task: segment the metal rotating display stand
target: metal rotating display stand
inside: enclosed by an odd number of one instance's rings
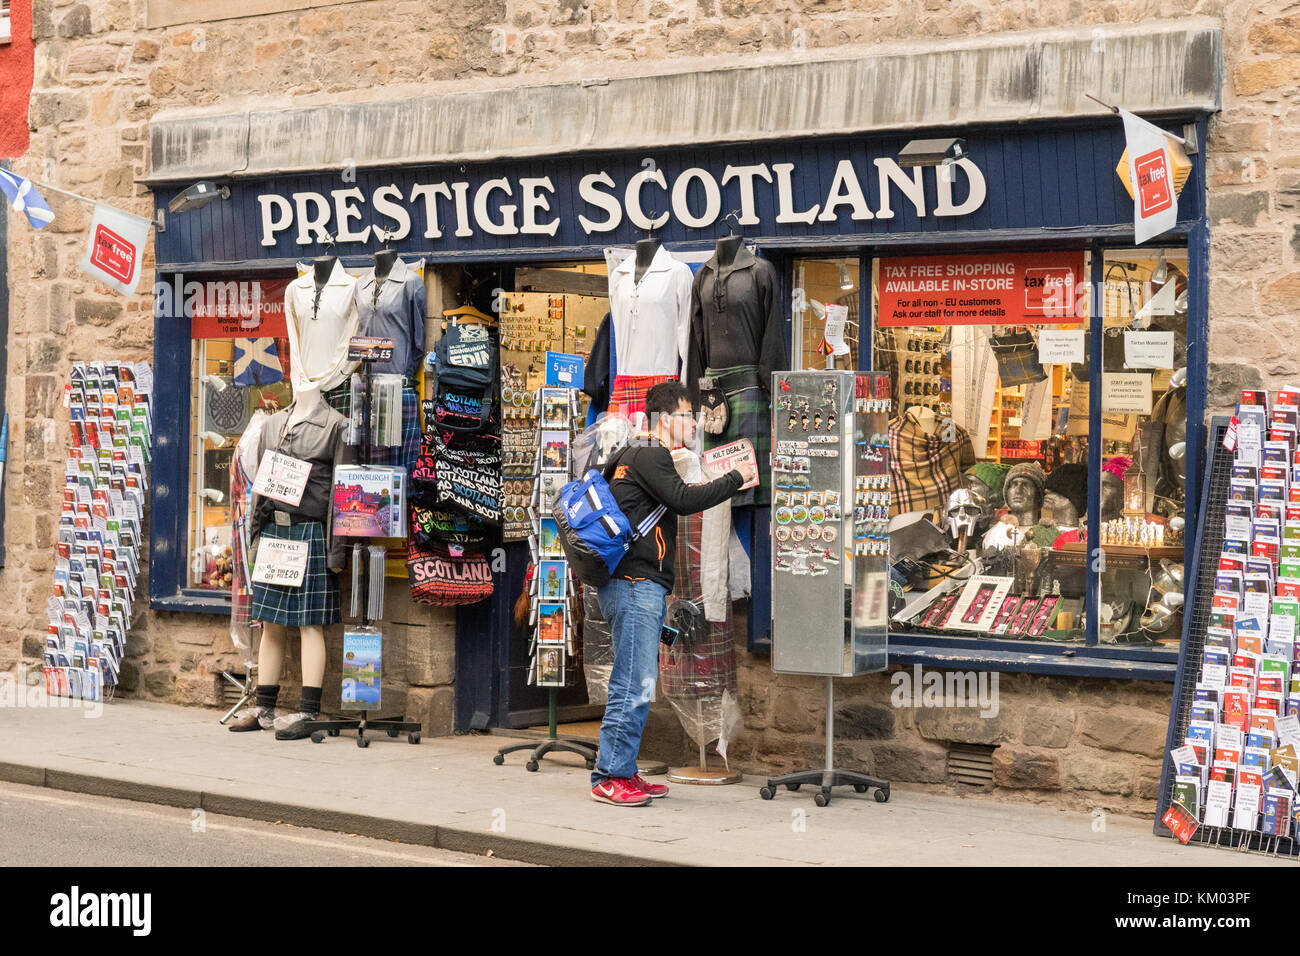
[[[359,718],[344,718],[310,721],[306,725],[313,743],[322,743],[327,736],[336,737],[344,730],[357,730],[356,744],[359,748],[368,748],[371,740],[365,736],[367,731],[386,732],[391,739],[406,732],[408,743],[420,744],[422,726],[420,722],[407,720],[404,716],[375,719],[368,719],[368,711],[362,710]],[[372,362],[391,357],[391,343],[388,344],[389,355],[385,356],[375,348],[370,348],[358,356],[364,368],[364,395],[362,404],[361,455],[364,464],[371,464],[370,419],[372,395]],[[368,568],[363,568],[360,576],[362,588],[362,626],[369,626],[369,589],[372,585]],[[384,584],[382,576],[377,586],[382,588]],[[369,544],[371,538],[363,538],[364,543]]]
[[[835,769],[833,759],[834,733],[834,677],[827,677],[826,738],[825,742],[826,764],[823,770],[805,770],[774,778],[769,778],[765,786],[760,789],[760,796],[765,800],[773,799],[778,789],[783,786],[790,791],[798,791],[803,784],[818,786],[819,790],[814,796],[814,802],[819,808],[829,805],[834,787],[852,786],[855,792],[864,793],[874,788],[874,799],[879,803],[888,802],[890,794],[890,783],[856,770]]]

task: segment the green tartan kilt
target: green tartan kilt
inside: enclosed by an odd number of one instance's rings
[[[725,445],[742,438],[748,439],[755,449],[761,483],[754,488],[739,493],[730,500],[733,507],[767,506],[771,500],[771,475],[770,460],[771,438],[771,402],[767,391],[760,387],[752,386],[727,396],[728,424],[721,435],[704,435],[705,450]],[[708,369],[705,376],[716,377],[735,371],[734,369]]]

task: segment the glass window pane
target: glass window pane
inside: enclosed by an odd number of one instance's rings
[[[793,263],[794,291],[792,309],[794,331],[793,366],[798,369],[812,369],[825,368],[828,355],[826,332],[828,314],[826,305],[846,309],[843,339],[849,350],[848,354],[836,357],[835,367],[842,369],[856,369],[858,360],[859,274],[860,261],[857,257],[828,259],[814,258],[795,259]]]
[[[1059,310],[1032,312],[1018,286],[994,284],[995,294],[969,296],[974,316],[999,307],[1018,324],[964,324],[971,317],[955,315],[949,293],[918,282],[910,307],[925,316],[948,310],[950,320],[940,325],[902,324],[897,295],[886,296],[891,315],[880,315],[882,259],[872,268],[875,300],[874,365],[890,372],[897,416],[891,423],[892,558],[907,579],[902,599],[895,598],[894,629],[964,637],[1071,643],[1083,643],[1086,561],[1088,296],[1086,255],[1077,252],[1065,273],[1075,286]],[[920,266],[948,275],[948,260],[929,256]],[[1041,364],[1039,348],[1052,350],[1058,361]],[[954,265],[976,269],[969,257],[951,257]],[[1017,264],[1015,283],[1035,272]]]
[[[1185,249],[1109,250],[1105,256],[1103,296],[1103,449],[1101,540],[1106,563],[1100,575],[1099,637],[1100,643],[1149,648],[1155,644],[1177,647],[1181,633],[1183,542],[1180,532],[1184,518],[1186,403],[1185,398],[1188,258]]]

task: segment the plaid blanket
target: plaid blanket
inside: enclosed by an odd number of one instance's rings
[[[341,620],[341,607],[338,583],[335,574],[327,569],[324,528],[321,522],[311,521],[288,526],[267,523],[260,537],[309,542],[309,554],[303,584],[297,588],[253,582],[250,615],[252,620],[289,626],[322,625],[337,623]]]
[[[962,473],[977,462],[969,434],[954,423],[943,423],[933,436],[927,435],[913,418],[905,412],[889,426],[890,459],[888,464],[892,496],[891,516],[913,511],[945,508],[950,491],[962,485]]]
[[[754,488],[739,493],[730,500],[733,507],[765,506],[771,502],[771,475],[770,460],[771,438],[771,403],[767,391],[760,387],[754,386],[727,395],[728,421],[726,429],[719,435],[704,435],[705,450],[728,444],[742,438],[748,439],[754,446],[759,467],[760,484]],[[737,366],[719,369],[709,368],[704,374],[709,377],[719,377],[741,372],[758,372],[757,366]]]
[[[615,378],[611,391],[608,412],[630,418],[637,414],[644,414],[646,395],[653,386],[664,381],[672,380],[675,376],[667,375],[649,375],[645,376],[619,375]]]
[[[398,446],[387,447],[371,445],[370,465],[399,466],[406,468],[409,474],[415,463],[419,453],[421,434],[419,419],[419,402],[414,388],[404,387],[402,391],[402,443]],[[350,417],[350,387],[347,381],[336,388],[321,393],[327,403],[346,417]]]
[[[687,704],[683,717],[695,721],[695,701],[720,697],[725,688],[734,696],[737,692],[737,673],[730,607],[723,623],[704,620],[701,578],[701,537],[704,516],[697,514],[678,517],[675,588],[672,597],[673,605],[679,600],[691,601],[699,606],[698,629],[694,634],[683,633],[671,648],[660,645],[660,679],[664,695],[677,707]],[[665,623],[676,627],[671,618]]]

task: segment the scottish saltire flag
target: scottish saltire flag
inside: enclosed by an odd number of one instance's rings
[[[242,388],[275,384],[284,378],[274,337],[265,337],[255,339],[234,339],[234,358],[233,381],[236,386]]]
[[[53,221],[54,215],[50,208],[35,188],[31,181],[6,170],[0,169],[0,188],[4,193],[15,211],[25,214],[33,228],[39,229]]]

